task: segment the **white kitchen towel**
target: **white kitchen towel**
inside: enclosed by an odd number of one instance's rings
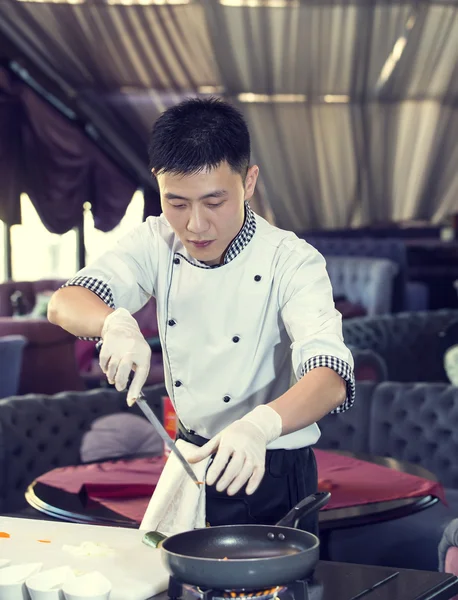
[[[140,525],[140,530],[157,531],[167,536],[199,528],[206,527],[205,494],[205,485],[197,486],[190,478],[177,458],[172,451],[163,470]],[[210,457],[198,463],[191,465],[199,481],[205,481],[206,473]],[[195,445],[180,439],[175,442],[185,458],[196,449]]]

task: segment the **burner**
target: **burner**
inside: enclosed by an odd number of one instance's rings
[[[242,591],[234,591],[228,590],[224,591],[214,590],[204,590],[203,589],[185,585],[184,589],[195,592],[195,597],[206,600],[272,600],[277,597],[286,590],[286,586],[278,586],[269,589],[256,591],[250,591],[246,590]]]
[[[296,581],[283,586],[277,586],[269,589],[253,591],[249,590],[240,591],[205,589],[195,586],[181,583],[170,577],[169,583],[168,594],[170,600],[280,600],[320,600],[322,589],[319,583],[312,580],[308,581]]]

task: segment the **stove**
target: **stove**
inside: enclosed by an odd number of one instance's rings
[[[187,584],[183,584],[172,578],[169,579],[168,596],[169,600],[321,600],[323,587],[321,582],[312,577],[311,579],[302,581],[296,581],[289,584],[261,590],[250,590],[240,591],[205,589]]]
[[[343,563],[320,561],[311,577],[304,581],[297,581],[270,589],[242,591],[204,589],[194,586],[180,583],[170,578],[168,590],[156,596],[153,600],[357,600],[371,600],[433,600],[448,600],[458,594],[458,578],[450,574],[435,572],[400,569]],[[381,581],[386,582],[380,586]]]

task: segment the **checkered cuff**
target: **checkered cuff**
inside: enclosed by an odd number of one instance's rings
[[[83,276],[77,276],[66,282],[62,287],[76,286],[80,286],[90,290],[94,293],[106,304],[111,308],[116,309],[112,292],[109,286],[102,281],[95,278]],[[79,339],[87,341],[96,341],[100,343],[101,337],[79,337]]]
[[[334,356],[324,355],[318,355],[307,360],[303,366],[301,372],[301,377],[316,367],[327,367],[333,370],[341,377],[345,380],[346,384],[347,393],[345,401],[339,406],[331,412],[334,413],[341,413],[351,408],[354,403],[355,397],[355,381],[353,369],[351,367],[348,363]]]

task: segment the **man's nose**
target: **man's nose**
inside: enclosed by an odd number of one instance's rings
[[[208,230],[209,226],[208,222],[203,213],[203,211],[198,208],[196,209],[193,208],[188,222],[187,228],[191,233],[199,234],[203,233]]]

